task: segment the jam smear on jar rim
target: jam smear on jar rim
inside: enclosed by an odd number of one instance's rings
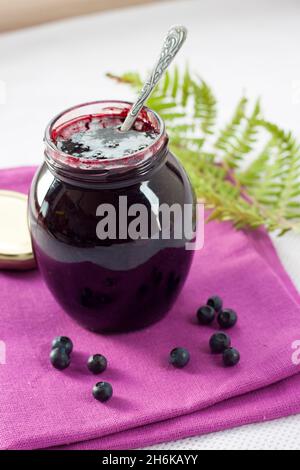
[[[120,128],[127,114],[123,112],[119,114],[102,112],[101,114],[93,114],[80,116],[52,129],[51,134],[51,139],[58,151],[65,155],[65,163],[75,167],[81,167],[85,165],[87,169],[94,166],[109,160],[116,160],[134,156],[145,152],[157,142],[159,135],[159,131],[149,120],[146,112],[142,113],[135,123],[133,129],[127,132],[121,132]]]

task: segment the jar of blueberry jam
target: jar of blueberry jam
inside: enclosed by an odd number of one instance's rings
[[[29,206],[29,220],[34,252],[41,273],[47,285],[63,310],[85,327],[95,332],[120,332],[143,328],[161,319],[170,309],[184,284],[192,262],[193,250],[187,249],[187,243],[194,241],[196,229],[196,203],[194,193],[184,169],[168,148],[168,139],[163,120],[153,111],[144,107],[131,131],[123,133],[120,128],[130,108],[130,103],[115,101],[102,101],[80,105],[65,111],[51,121],[45,132],[45,159],[35,176],[31,188]],[[160,207],[192,208],[188,212],[192,229],[187,236],[183,229],[181,235],[175,234],[176,211],[170,210],[168,226],[161,219]],[[138,218],[141,205],[148,210],[146,220]],[[162,236],[163,232],[169,232],[169,236]],[[147,222],[146,227],[139,227]]]

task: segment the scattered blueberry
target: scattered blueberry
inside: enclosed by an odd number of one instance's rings
[[[240,353],[234,348],[227,348],[223,353],[223,361],[225,366],[230,367],[234,366],[238,364],[240,360]]]
[[[58,348],[62,348],[65,349],[66,353],[69,355],[70,355],[73,349],[73,344],[70,338],[63,336],[58,336],[60,337],[56,337],[52,342],[52,349]]]
[[[98,382],[93,388],[92,392],[95,399],[101,402],[105,402],[111,398],[113,394],[113,389],[110,383],[106,382]]]
[[[212,323],[214,321],[215,317],[215,312],[214,308],[208,305],[204,306],[203,306],[198,309],[197,314],[198,322],[202,325],[208,325]]]
[[[223,304],[223,303],[222,299],[218,296],[213,296],[207,300],[207,305],[213,308],[217,313],[221,311]]]
[[[237,322],[238,318],[236,313],[234,310],[230,309],[223,309],[219,314],[217,319],[219,324],[221,328],[226,329],[233,327]]]
[[[223,333],[216,333],[211,337],[210,342],[210,348],[213,353],[223,353],[225,349],[229,348],[231,344],[231,340],[229,336],[227,334]]]
[[[63,370],[67,368],[70,364],[70,357],[66,350],[63,348],[57,348],[59,347],[52,349],[51,353],[50,354],[50,359],[51,363],[55,368],[59,370]]]
[[[181,368],[185,367],[188,363],[190,359],[190,354],[188,350],[184,348],[179,347],[174,349],[173,349],[170,354],[170,362],[174,367]]]
[[[95,374],[98,374],[104,371],[107,367],[107,360],[103,355],[99,354],[95,354],[95,355],[90,356],[87,363],[87,366],[90,371]]]

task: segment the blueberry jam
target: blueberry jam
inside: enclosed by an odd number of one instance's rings
[[[68,123],[58,130],[54,136],[56,145],[59,150],[74,157],[88,161],[95,161],[107,159],[113,159],[131,155],[135,153],[146,149],[157,137],[157,133],[150,127],[146,131],[138,122],[133,129],[127,132],[122,132],[120,129],[123,120],[118,117],[99,116],[88,116],[77,121]]]
[[[183,234],[179,239],[174,239],[173,224],[170,219],[171,238],[123,238],[118,235],[115,239],[100,239],[97,235],[97,226],[99,219],[97,212],[99,205],[106,204],[115,209],[117,223],[126,230],[133,217],[129,215],[126,222],[120,222],[120,198],[126,196],[128,208],[138,204],[145,206],[150,217],[157,218],[157,207],[163,204],[170,206],[176,204],[183,208],[185,204],[193,206],[191,217],[194,230],[196,226],[195,196],[184,169],[168,148],[168,141],[163,122],[153,111],[145,109],[132,132],[122,134],[119,129],[120,123],[124,121],[129,108],[127,103],[120,102],[114,103],[98,102],[79,106],[63,113],[51,122],[46,132],[45,142],[46,146],[45,161],[35,176],[30,193],[29,216],[32,241],[39,269],[48,287],[63,310],[85,327],[95,332],[123,332],[145,327],[159,320],[170,310],[183,286],[190,268],[194,252],[186,249],[186,244],[194,239]]]

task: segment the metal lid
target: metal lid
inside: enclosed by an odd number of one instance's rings
[[[12,191],[0,190],[0,269],[24,270],[35,268],[35,263],[27,220],[27,208],[28,198],[24,194]]]

